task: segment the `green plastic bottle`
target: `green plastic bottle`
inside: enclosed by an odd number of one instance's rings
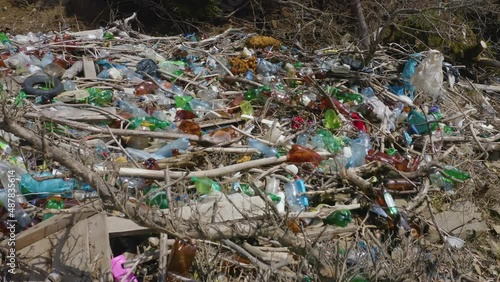
[[[336,112],[332,109],[328,109],[325,113],[324,126],[328,129],[336,129],[340,128],[341,124],[341,121]]]
[[[8,48],[11,53],[15,53],[17,50],[15,46],[12,43],[9,38],[4,32],[0,32],[0,42],[7,48]]]
[[[458,169],[454,168],[450,166],[446,166],[443,170],[447,175],[452,177],[458,180],[466,180],[471,178],[472,177],[468,174]]]
[[[363,95],[352,92],[348,90],[343,90],[333,87],[327,87],[327,92],[331,94],[339,100],[343,101],[344,102],[349,102],[354,101],[358,103],[358,104],[362,103],[364,99]]]
[[[352,220],[352,216],[350,211],[348,210],[338,210],[333,212],[324,219],[324,224],[335,225],[341,227],[346,227]]]
[[[157,129],[164,129],[170,126],[171,124],[170,122],[161,120],[154,117],[153,117],[147,116],[149,117],[141,118],[133,118],[129,119],[130,123],[131,123],[128,128],[131,129],[135,129],[141,126],[143,126],[148,127],[151,131],[155,131]]]
[[[48,209],[55,209],[60,210],[65,208],[65,204],[62,198],[56,197],[50,197],[45,204],[45,208]],[[50,214],[44,214],[43,216],[43,220],[45,220],[53,216],[55,214]]]
[[[213,191],[215,190],[220,192],[221,188],[219,184],[209,178],[205,177],[199,177],[201,178],[196,177],[192,177],[191,179],[195,184],[197,191],[202,195],[209,194]]]
[[[151,187],[150,189],[146,190],[146,193],[152,192],[151,193],[146,202],[148,205],[152,206],[156,206],[160,208],[160,209],[164,209],[168,208],[168,199],[165,191],[161,190],[157,187]]]
[[[109,90],[104,90],[96,88],[88,88],[87,91],[90,95],[85,99],[87,103],[96,106],[100,106],[100,107],[104,106],[113,102],[113,91]]]
[[[191,96],[175,96],[175,99],[176,107],[185,110],[189,111],[193,111],[191,106],[189,102],[194,98]]]
[[[262,97],[262,93],[265,92],[271,92],[271,88],[269,86],[265,85],[257,88],[250,89],[244,93],[245,99],[249,101],[258,99]]]

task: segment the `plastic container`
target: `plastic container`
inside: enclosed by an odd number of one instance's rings
[[[262,142],[256,139],[250,139],[248,143],[249,147],[256,149],[266,157],[279,157],[278,150],[275,148],[270,147]]]
[[[114,257],[111,261],[112,267],[111,265],[111,270],[114,280],[114,282],[119,282],[123,281],[128,282],[139,282],[132,271],[126,278],[127,273],[129,272],[130,268],[128,268],[124,269],[122,265],[127,261],[125,256],[123,255],[119,255],[121,256]],[[126,277],[125,279],[123,278]]]

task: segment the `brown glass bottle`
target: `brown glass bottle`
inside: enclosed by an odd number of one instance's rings
[[[170,257],[169,255],[168,270],[178,274],[182,276],[187,276],[190,268],[195,257],[197,249],[193,241],[189,240],[180,239],[176,239],[172,247]]]
[[[418,157],[411,163],[400,155],[396,155],[392,156],[382,152],[377,151],[370,149],[366,157],[366,161],[377,161],[389,164],[395,167],[398,171],[411,172],[417,169],[420,162],[420,158]]]
[[[408,180],[403,178],[397,178],[393,179],[386,179],[384,182],[385,189],[386,188],[390,190],[403,191],[412,190],[414,187],[412,183]]]

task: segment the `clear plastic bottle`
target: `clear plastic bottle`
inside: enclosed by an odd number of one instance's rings
[[[352,156],[349,159],[346,165],[347,168],[353,167],[357,167],[363,165],[365,162],[365,158],[368,152],[368,151],[371,147],[370,139],[369,135],[363,132],[360,132],[359,137],[352,142],[351,147]]]
[[[250,139],[248,143],[249,147],[256,149],[266,157],[279,157],[278,150],[275,148],[270,147],[262,142],[256,139]]]
[[[293,182],[287,182],[284,188],[285,192],[285,197],[290,211],[295,212],[299,212],[304,210],[309,204],[307,196],[303,195],[299,196],[299,194],[305,192],[305,186],[303,181],[299,179]]]
[[[173,151],[176,150],[180,151],[184,151],[188,149],[190,145],[190,142],[188,138],[184,137],[176,140],[170,143],[165,145],[159,149],[153,154],[158,155],[168,158],[173,156]]]
[[[26,227],[32,222],[31,218],[21,206],[16,196],[14,199],[10,198],[8,194],[8,190],[6,189],[0,189],[0,203],[5,209],[10,210],[12,205],[12,200],[14,200],[14,216],[17,221],[19,225],[25,228]]]

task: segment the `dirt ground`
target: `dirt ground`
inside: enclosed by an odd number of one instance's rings
[[[6,31],[15,34],[24,34],[28,32],[42,32],[63,30],[69,28],[73,30],[85,29],[84,25],[75,18],[77,17],[69,17],[65,15],[65,11],[63,6],[45,7],[39,4],[27,4],[28,0],[0,0],[0,31]]]

